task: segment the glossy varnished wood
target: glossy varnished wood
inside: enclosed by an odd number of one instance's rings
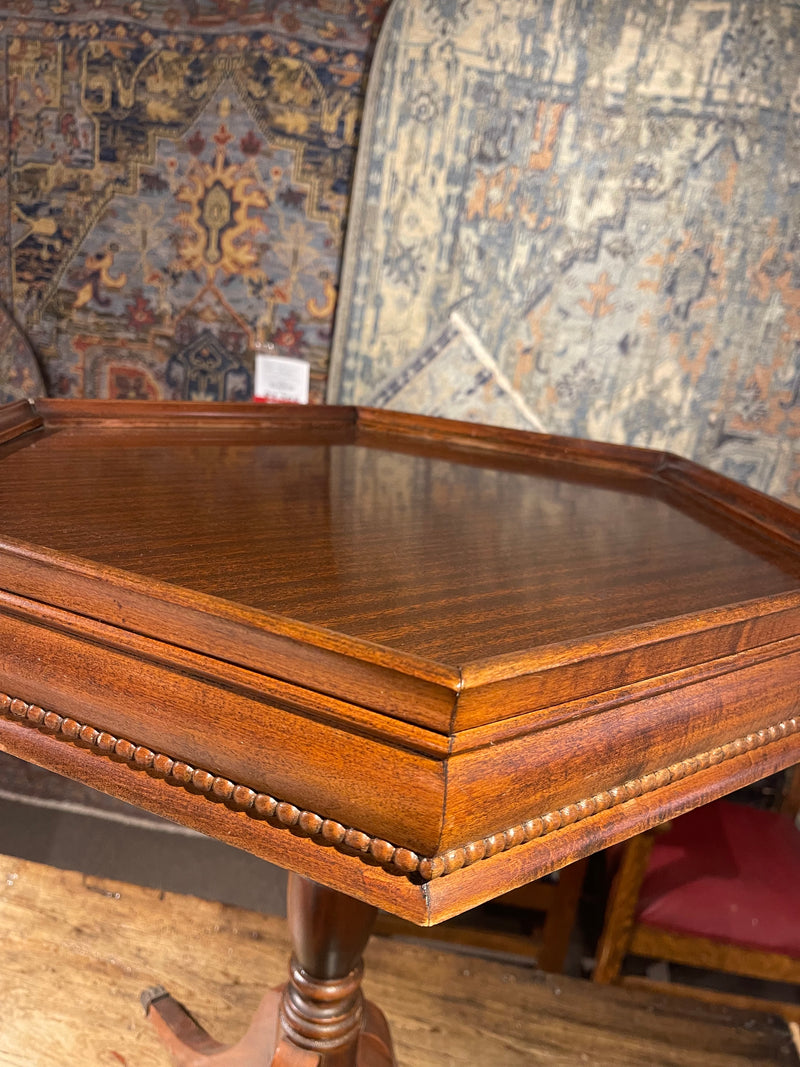
[[[491,466],[472,463],[466,451],[439,455],[372,446],[367,433],[355,444],[352,426],[325,424],[302,431],[291,425],[280,436],[269,422],[237,431],[223,422],[192,434],[181,426],[128,428],[84,423],[45,433],[5,461],[0,496],[3,534],[124,571],[444,664],[459,672],[492,658],[556,646],[572,647],[590,638],[797,591],[800,568],[796,555],[686,506],[677,507],[661,481],[615,470],[597,471],[545,462],[534,453],[524,464],[507,462],[497,453]]]
[[[293,945],[289,982],[264,997],[243,1039],[228,1048],[211,1037],[181,1004],[159,986],[146,992],[143,998],[150,1017],[177,1067],[306,1067],[397,1067],[385,1018],[376,1006],[364,1000],[361,988],[363,969],[362,955],[375,921],[376,908],[292,874],[288,886],[288,919]]]
[[[384,412],[351,409],[46,401],[4,409],[0,423],[0,612],[0,744],[7,749],[192,825],[419,923],[436,922],[799,758],[800,558],[797,512],[677,458],[658,453]]]

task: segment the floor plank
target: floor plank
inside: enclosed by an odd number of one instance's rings
[[[219,904],[67,872],[0,855],[0,967],[3,1005],[0,1014],[0,1067],[169,1067],[139,1007],[138,994],[147,986],[163,984],[223,1041],[238,1037],[266,987],[284,979],[289,946],[283,920]],[[747,1067],[799,1063],[785,1023],[765,1016],[739,1014],[669,997],[598,988],[576,980],[542,975],[532,970],[375,938],[367,953],[366,992],[382,1006],[391,1022],[400,1067],[530,1067],[537,1064],[600,1067]]]

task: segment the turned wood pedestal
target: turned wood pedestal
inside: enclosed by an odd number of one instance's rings
[[[187,1010],[160,987],[143,993],[145,1009],[178,1067],[200,1067],[204,1064],[236,1067],[395,1067],[388,1025],[381,1011],[362,996],[362,953],[371,933],[377,909],[290,873],[288,891],[288,920],[294,947],[288,983],[266,994],[245,1036],[234,1047],[220,1045],[196,1023]]]
[[[684,460],[663,453],[366,409],[46,400],[0,408],[0,748],[254,853],[294,872],[289,912],[295,948],[288,984],[265,999],[246,1038],[221,1050],[167,994],[149,995],[149,1011],[179,1063],[387,1067],[394,1062],[386,1024],[360,993],[360,957],[376,907],[422,926],[437,923],[800,760],[800,518],[797,511]]]

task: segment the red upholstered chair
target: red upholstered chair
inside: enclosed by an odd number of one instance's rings
[[[794,822],[800,805],[800,766],[788,775],[786,792],[779,811],[763,811],[732,801],[720,800],[674,821],[665,831],[641,835],[625,845],[612,888],[593,978],[597,982],[646,985],[744,1006],[765,1005],[761,999],[685,985],[621,975],[621,966],[627,954],[800,986],[800,832]],[[770,1001],[768,1007],[800,1023],[800,995],[793,1002]]]

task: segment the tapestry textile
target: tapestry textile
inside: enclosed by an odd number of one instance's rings
[[[7,309],[0,301],[0,403],[2,403],[44,395],[45,390],[38,362],[32,349]]]
[[[312,400],[323,396],[345,215],[361,110],[364,74],[385,0],[18,0],[0,7],[0,83],[2,91],[0,202],[0,295],[35,348],[51,395],[124,398],[247,399],[252,395],[254,345],[270,339],[286,354],[301,354],[312,363]]]
[[[800,505],[800,7],[796,2],[735,0],[394,0],[372,67],[358,157],[332,357],[329,399],[427,412],[671,450]]]

